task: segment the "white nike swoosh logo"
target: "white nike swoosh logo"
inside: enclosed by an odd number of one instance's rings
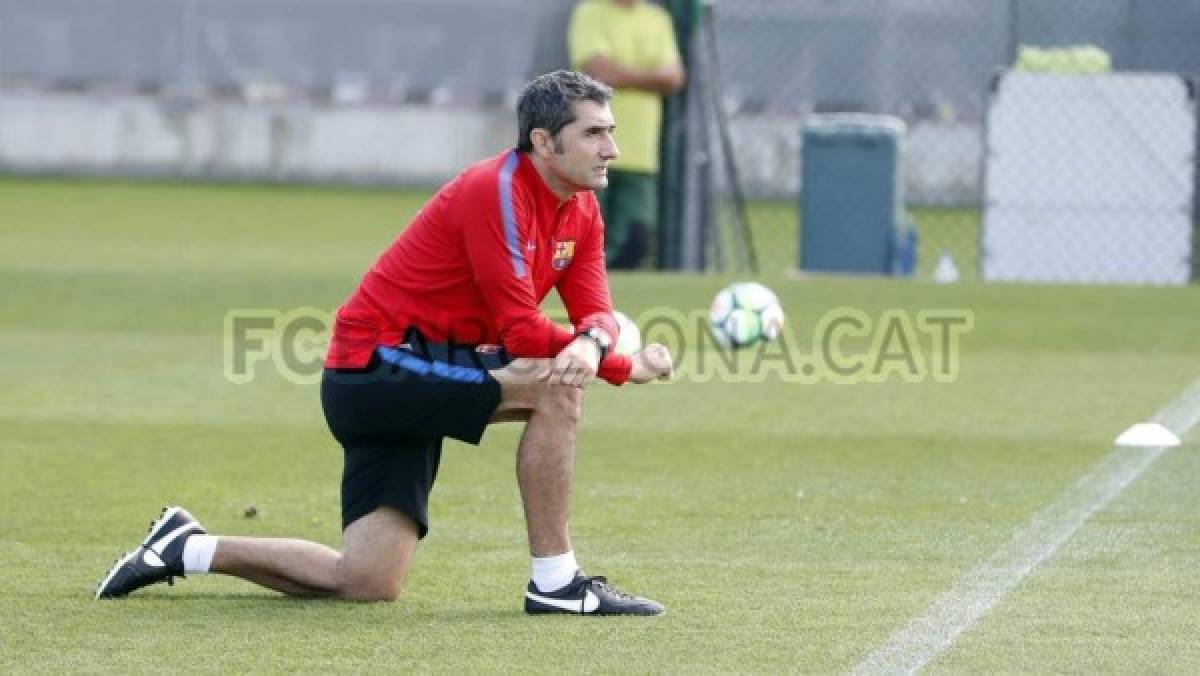
[[[170,545],[173,540],[190,530],[194,530],[197,525],[193,522],[188,522],[178,527],[165,536],[157,541],[151,548],[155,553],[161,556],[165,550],[166,547]]]
[[[599,606],[599,599],[591,590],[587,590],[585,596],[583,607],[583,612],[588,613],[595,612]]]
[[[596,612],[600,603],[598,598],[590,589],[585,592],[585,597],[580,600],[568,600],[551,598],[539,595],[527,590],[526,595],[528,598],[539,603],[571,612],[584,613]]]
[[[157,568],[162,568],[165,564],[157,554],[157,553],[150,549],[144,549],[143,551],[142,560],[144,564]]]

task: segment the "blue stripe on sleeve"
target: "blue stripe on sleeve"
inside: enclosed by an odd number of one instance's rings
[[[485,381],[485,372],[479,369],[440,362],[424,360],[406,351],[391,347],[379,346],[376,351],[384,362],[421,376],[432,374],[438,377],[465,383],[480,384]]]
[[[519,239],[512,194],[512,177],[518,163],[517,150],[510,153],[503,166],[499,175],[499,181],[500,203],[507,246],[512,263],[515,276],[520,277],[525,277],[525,264]]]

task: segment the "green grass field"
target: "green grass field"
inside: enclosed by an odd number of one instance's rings
[[[112,559],[135,543],[163,504],[186,504],[213,532],[298,536],[338,545],[340,451],[324,428],[314,385],[295,385],[265,368],[251,384],[234,385],[223,378],[222,321],[231,308],[334,308],[419,205],[417,198],[384,191],[0,179],[0,495],[0,672],[126,671],[758,672],[846,672],[1025,527],[1110,451],[1114,436],[1172,400],[1200,375],[1200,290],[962,284],[763,276],[785,302],[798,354],[812,351],[812,327],[831,307],[854,306],[873,318],[888,309],[962,308],[975,313],[956,382],[817,383],[695,381],[589,390],[580,442],[573,528],[582,565],[669,605],[668,615],[657,619],[527,618],[519,610],[529,564],[513,468],[518,426],[492,428],[479,448],[448,444],[432,505],[432,532],[421,546],[403,601],[385,605],[291,601],[231,578],[198,577],[113,602],[92,602],[93,587]],[[1194,434],[1148,469],[928,666],[931,672],[1200,672],[1200,491],[1200,448]],[[704,309],[725,277],[628,274],[611,279],[617,305],[634,316],[651,307]],[[260,517],[242,517],[252,503]]]

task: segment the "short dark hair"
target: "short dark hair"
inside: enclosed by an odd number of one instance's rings
[[[519,97],[517,105],[518,127],[517,151],[529,153],[533,148],[530,136],[534,129],[544,129],[555,135],[575,120],[574,103],[587,100],[604,105],[611,100],[613,92],[610,87],[582,73],[565,70],[558,70],[538,77],[527,84]]]

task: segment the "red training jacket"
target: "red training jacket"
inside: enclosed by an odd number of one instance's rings
[[[471,166],[446,185],[422,208],[408,228],[384,251],[343,306],[338,310],[325,365],[331,368],[364,368],[377,346],[400,344],[408,327],[415,327],[430,340],[466,343],[500,343],[514,357],[553,357],[574,339],[577,332],[597,325],[616,339],[619,329],[613,317],[604,259],[603,223],[594,193],[578,192],[562,203],[541,178],[527,155],[511,150]],[[567,330],[544,317],[538,308],[552,287],[558,290],[576,331]],[[629,379],[632,363],[628,357],[610,352],[600,365],[598,376],[616,385]]]

